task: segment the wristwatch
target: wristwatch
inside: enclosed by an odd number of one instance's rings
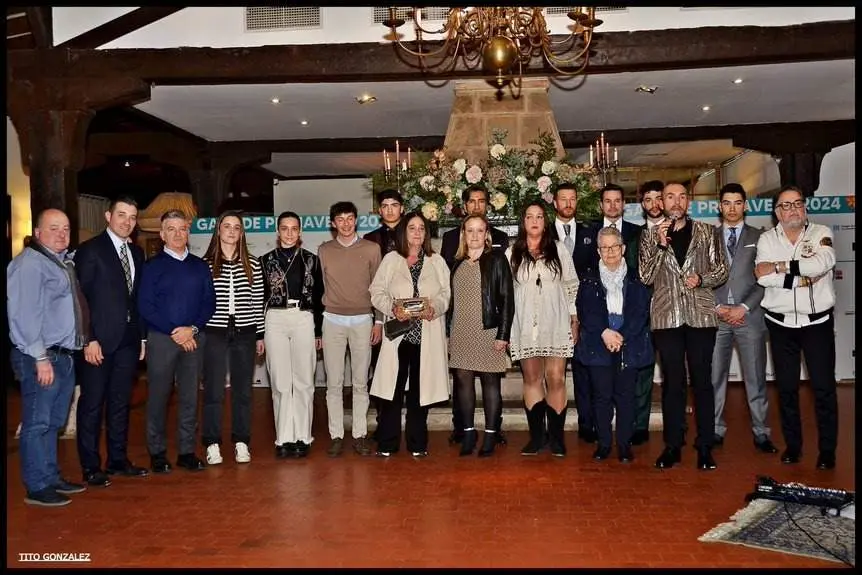
[[[191,327],[192,331],[194,337],[197,337],[199,333],[199,329],[196,325],[192,325]]]
[[[775,273],[778,274],[780,273],[780,269],[779,262],[775,262],[774,265]]]

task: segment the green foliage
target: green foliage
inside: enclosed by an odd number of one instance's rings
[[[495,130],[488,146],[488,154],[484,161],[472,165],[463,158],[448,158],[444,148],[429,154],[416,153],[413,169],[401,173],[400,190],[405,200],[405,210],[420,209],[430,221],[444,221],[462,216],[461,193],[468,185],[479,184],[489,191],[488,215],[491,220],[517,220],[525,206],[533,201],[542,201],[549,215],[553,214],[553,192],[561,184],[573,184],[578,192],[578,220],[584,221],[597,218],[600,212],[597,192],[598,186],[588,169],[571,163],[568,157],[557,160],[554,138],[548,133],[541,133],[526,151],[504,146],[506,131]],[[390,173],[388,180],[383,171],[371,175],[370,186],[373,192],[389,187],[396,187],[395,173]]]

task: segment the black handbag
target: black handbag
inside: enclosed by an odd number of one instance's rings
[[[389,340],[393,340],[407,333],[413,326],[415,320],[404,320],[392,319],[384,322],[384,333]]]

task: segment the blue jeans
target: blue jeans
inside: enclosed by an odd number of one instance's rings
[[[37,382],[35,359],[14,348],[11,353],[12,365],[16,375],[21,384],[22,399],[21,428],[19,447],[22,478],[28,493],[33,493],[58,483],[61,478],[57,462],[57,452],[59,431],[65,424],[70,407],[75,384],[74,360],[71,355],[47,352],[54,371],[54,380],[50,386],[42,386]]]

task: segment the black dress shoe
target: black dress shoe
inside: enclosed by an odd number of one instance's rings
[[[697,463],[697,468],[700,470],[709,470],[716,469],[717,467],[716,463],[711,453],[711,448],[705,447],[698,448]]]
[[[822,470],[834,469],[836,464],[836,459],[834,451],[821,451],[818,456],[816,464],[816,468]]]
[[[111,482],[106,473],[105,473],[99,469],[93,470],[85,470],[83,474],[83,480],[87,485],[95,487],[107,487],[111,485]]]
[[[628,445],[624,445],[622,446],[618,446],[618,458],[621,463],[630,463],[634,461],[634,456],[630,446]]]
[[[171,465],[168,461],[166,453],[162,453],[151,457],[151,469],[154,473],[165,474],[170,473],[172,469]]]
[[[754,445],[757,450],[763,453],[772,454],[779,453],[777,448],[768,438],[762,441],[755,441]]]
[[[307,456],[310,449],[310,445],[302,441],[297,441],[295,444],[293,455],[296,458],[303,458]]]
[[[785,464],[794,464],[799,463],[801,455],[801,450],[794,448],[789,447],[781,454],[781,462]]]
[[[649,430],[636,430],[632,435],[630,441],[630,445],[635,446],[641,445],[649,441]]]
[[[449,435],[448,441],[450,445],[460,444],[463,439],[464,434],[463,430],[455,430]]]
[[[680,463],[681,459],[681,453],[679,448],[665,447],[661,455],[657,459],[655,463],[655,467],[660,469],[671,468],[676,464]]]
[[[287,443],[279,445],[275,448],[275,457],[278,459],[284,459],[288,458],[292,456],[292,450],[289,446],[292,444]]]
[[[595,443],[598,438],[597,433],[592,429],[578,429],[578,438],[582,440],[587,443]]]
[[[136,466],[129,461],[128,461],[123,465],[117,466],[111,465],[106,468],[106,473],[109,475],[117,475],[127,477],[144,477],[149,475],[149,471],[143,467]]]
[[[181,467],[191,471],[202,471],[206,467],[203,461],[197,457],[193,452],[188,454],[182,454],[178,456],[176,463],[178,467]]]
[[[600,446],[593,452],[592,458],[597,461],[601,461],[607,459],[611,452],[611,446]]]

